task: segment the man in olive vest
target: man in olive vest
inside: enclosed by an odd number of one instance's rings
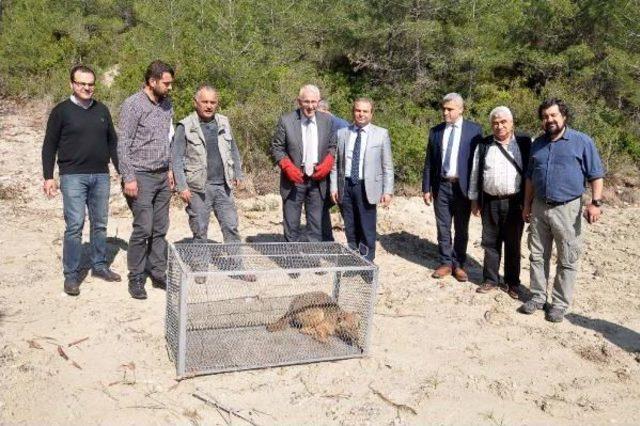
[[[176,127],[173,145],[172,167],[179,196],[185,203],[194,242],[206,242],[210,216],[213,211],[220,225],[225,244],[242,241],[238,229],[238,216],[232,191],[242,178],[241,162],[238,148],[233,136],[228,118],[216,112],[218,105],[218,93],[212,86],[203,85],[197,89],[194,98],[195,111],[180,121]]]

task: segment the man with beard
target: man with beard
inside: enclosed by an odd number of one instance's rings
[[[492,134],[479,143],[475,151],[470,181],[469,195],[472,205],[472,214],[482,217],[482,246],[485,252],[482,284],[476,291],[480,293],[487,293],[498,288],[500,261],[504,258],[504,276],[505,290],[514,300],[519,298],[521,255],[521,240],[524,224],[522,218],[522,205],[524,193],[523,176],[526,172],[531,142],[531,137],[524,135],[515,135],[512,112],[506,106],[500,106],[493,109],[489,116]],[[504,257],[502,255],[504,244]]]
[[[581,226],[582,196],[585,190],[585,181],[589,182],[592,194],[591,202],[585,207],[583,215],[590,224],[600,219],[604,170],[593,140],[588,136],[567,126],[569,111],[567,106],[561,99],[551,98],[543,102],[537,111],[545,133],[533,142],[526,181],[523,219],[530,223],[530,277],[532,298],[520,307],[520,313],[531,314],[547,306],[547,285],[553,241],[557,249],[557,266],[551,303],[546,312],[546,320],[561,323],[571,303],[581,247]]]
[[[313,85],[306,85],[301,88],[297,99],[299,108],[292,112],[284,115],[279,120],[271,145],[271,153],[275,161],[281,167],[280,191],[283,201],[283,217],[284,237],[287,242],[298,242],[301,236],[300,225],[301,215],[303,204],[306,212],[307,234],[310,242],[318,242],[322,240],[321,224],[324,201],[328,196],[328,177],[334,162],[336,143],[336,134],[332,130],[331,115],[316,111],[320,97],[319,89]]]
[[[146,299],[147,295],[144,286],[147,275],[151,279],[154,287],[166,288],[167,244],[165,237],[169,224],[169,205],[173,183],[173,177],[170,167],[170,145],[173,129],[172,124],[173,108],[168,96],[172,87],[174,72],[170,66],[157,60],[149,65],[144,75],[145,83],[141,90],[124,101],[121,108],[119,123],[118,153],[125,197],[133,215],[133,229],[129,242],[127,257],[129,285],[129,292],[132,297],[138,299]]]
[[[57,194],[57,185],[53,175],[56,155],[58,159],[64,216],[66,226],[63,243],[63,254],[64,290],[68,295],[77,296],[80,292],[81,273],[82,233],[87,210],[89,214],[92,275],[111,282],[121,280],[120,275],[110,270],[107,261],[107,247],[106,238],[110,185],[108,164],[110,159],[118,169],[116,148],[117,140],[110,113],[106,106],[93,98],[95,86],[95,73],[91,68],[81,65],[72,68],[70,75],[71,96],[54,107],[49,117],[42,152],[42,159],[44,178],[43,191],[50,198]]]

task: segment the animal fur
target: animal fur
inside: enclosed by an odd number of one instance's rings
[[[353,312],[348,312],[339,307],[333,298],[323,292],[310,292],[301,294],[293,299],[286,314],[276,321],[267,325],[267,330],[271,332],[282,330],[289,326],[298,328],[301,333],[306,334],[321,342],[326,343],[329,337],[335,335],[347,343],[357,342],[360,323],[360,315]]]

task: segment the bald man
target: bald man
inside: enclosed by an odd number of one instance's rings
[[[270,149],[272,156],[281,169],[280,190],[283,202],[283,217],[284,237],[287,242],[298,242],[301,236],[300,226],[302,207],[305,207],[307,230],[307,235],[310,242],[322,241],[321,223],[324,201],[329,195],[328,177],[334,162],[336,146],[336,134],[332,130],[331,115],[317,111],[320,94],[319,89],[313,85],[305,85],[300,89],[297,101],[299,108],[281,117],[277,125]]]
[[[223,237],[225,243],[242,241],[238,230],[238,217],[232,191],[243,177],[239,152],[227,116],[217,113],[218,103],[218,93],[212,86],[204,85],[197,89],[193,102],[195,111],[180,121],[176,127],[172,159],[177,191],[180,197],[185,203],[194,242],[206,242],[208,237],[208,227],[212,210],[220,225]]]

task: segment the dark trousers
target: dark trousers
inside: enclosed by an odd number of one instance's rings
[[[344,190],[340,206],[344,222],[345,230],[348,245],[352,250],[357,250],[368,260],[373,261],[375,257],[376,233],[377,210],[375,204],[370,204],[367,200],[365,191],[364,180],[360,180],[357,184],[352,184],[348,178],[345,183]]]
[[[485,193],[481,210],[482,226],[482,246],[485,252],[484,259],[483,282],[499,285],[499,270],[501,259],[502,247],[504,243],[504,281],[506,285],[516,286],[520,284],[521,246],[521,240],[524,224],[522,217],[522,211],[519,197],[515,196],[504,199],[496,199]]]
[[[136,172],[136,177],[138,188],[138,198],[125,197],[133,215],[133,230],[129,242],[127,261],[129,271],[128,278],[132,280],[143,280],[148,276],[164,280],[167,266],[167,246],[166,235],[169,224],[169,206],[171,195],[167,179],[167,171],[155,173],[151,172]]]
[[[319,242],[322,238],[321,226],[324,200],[321,194],[318,182],[305,177],[305,181],[301,184],[296,184],[289,193],[287,197],[283,199],[283,224],[285,241],[290,242],[298,242],[301,238],[300,224],[303,204],[305,209],[308,241],[313,242]]]
[[[333,205],[331,198],[327,196],[324,201],[322,219],[322,241],[329,241],[333,242],[334,238],[332,230],[332,225],[331,221],[330,210]]]
[[[437,236],[440,260],[440,264],[454,267],[463,267],[466,261],[466,257],[468,238],[468,227],[470,218],[471,206],[470,201],[460,188],[457,182],[451,182],[443,180],[440,184],[439,191],[435,196],[434,205],[437,229]],[[455,233],[452,246],[452,238],[451,231],[452,221]]]

